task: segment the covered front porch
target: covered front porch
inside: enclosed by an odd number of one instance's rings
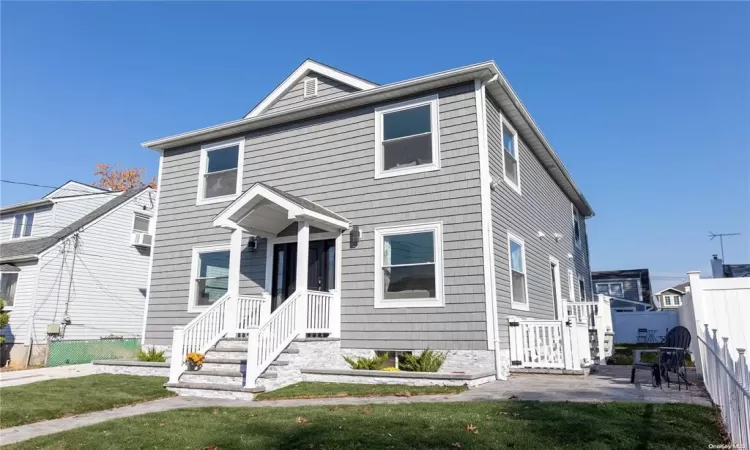
[[[261,183],[257,183],[215,217],[213,225],[231,230],[228,275],[226,279],[226,292],[184,327],[175,327],[173,339],[173,355],[169,382],[176,382],[185,367],[180,356],[195,352],[205,353],[223,338],[240,338],[248,340],[246,387],[254,387],[256,379],[292,340],[299,337],[340,337],[341,319],[341,257],[343,234],[351,226],[348,220],[313,202],[284,192]],[[240,295],[242,253],[258,251],[258,238],[266,238],[265,282],[259,295]]]

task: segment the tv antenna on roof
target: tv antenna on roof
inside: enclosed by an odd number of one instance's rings
[[[719,237],[720,241],[721,251],[722,261],[724,261],[725,263],[724,254],[723,239],[724,237],[741,235],[740,234],[742,233],[717,233],[709,232],[709,236],[710,240],[712,240],[717,237]]]

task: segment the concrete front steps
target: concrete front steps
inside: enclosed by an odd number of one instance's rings
[[[188,396],[252,400],[255,394],[266,391],[262,384],[264,379],[270,381],[277,378],[276,367],[288,365],[289,361],[285,359],[300,352],[293,343],[283,351],[281,357],[270,364],[269,368],[259,377],[259,386],[252,388],[244,388],[245,380],[248,342],[246,338],[223,338],[213,347],[206,352],[204,363],[199,371],[184,371],[177,383],[167,383],[165,387],[179,395]]]

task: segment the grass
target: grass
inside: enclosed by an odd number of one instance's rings
[[[727,442],[716,424],[717,413],[713,409],[694,405],[674,404],[603,403],[597,404],[505,401],[473,403],[418,403],[414,404],[271,408],[206,408],[177,410],[109,421],[92,426],[41,437],[14,445],[13,449],[115,449],[119,448],[244,449],[466,449],[535,448],[556,449],[650,449],[709,448],[709,444],[723,444]]]
[[[174,395],[163,387],[167,378],[126,375],[116,375],[100,374],[74,378],[43,381],[0,389],[0,428],[5,428],[89,412],[104,410]]]
[[[402,396],[456,394],[467,390],[466,386],[416,386],[377,384],[372,385],[341,383],[330,383],[300,382],[277,390],[256,395],[256,400],[270,400],[302,398],[349,397],[388,396]]]

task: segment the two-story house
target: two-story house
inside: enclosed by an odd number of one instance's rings
[[[187,351],[208,352],[203,378],[173,372],[170,387],[211,390],[227,370],[251,388],[296,338],[319,339],[315,350],[298,349],[288,364],[347,367],[341,356],[432,349],[447,352],[443,372],[488,370],[502,379],[509,373],[510,359],[509,316],[562,320],[564,299],[592,299],[586,221],[594,212],[553,149],[494,62],[487,62],[384,85],[380,85],[308,59],[244,117],[234,121],[143,143],[160,154],[158,210],[144,344],[170,348],[178,366]]]
[[[683,304],[685,294],[690,292],[690,282],[685,282],[675,286],[662,290],[654,294],[655,298],[658,302],[660,309],[664,310],[677,309]]]
[[[152,216],[156,198],[154,190],[150,188],[135,189],[124,192],[113,192],[70,180],[40,199],[0,208],[0,295],[10,316],[9,324],[0,331],[10,346],[10,361],[13,366],[46,364],[50,341],[91,340],[114,336],[138,338],[142,332],[152,233]]]

